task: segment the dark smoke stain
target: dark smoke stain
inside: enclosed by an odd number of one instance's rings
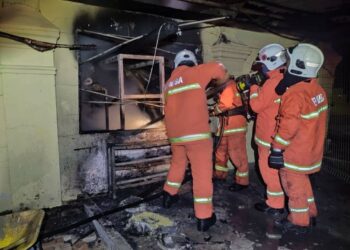
[[[92,86],[98,86],[106,94],[119,97],[118,66],[116,62],[110,63],[106,63],[104,59],[123,53],[132,54],[153,55],[159,30],[162,24],[166,23],[159,34],[159,39],[157,55],[165,58],[165,80],[169,77],[173,67],[173,60],[176,52],[186,48],[196,52],[201,62],[202,60],[200,55],[201,49],[200,35],[198,30],[183,31],[181,36],[176,35],[177,27],[177,23],[173,20],[165,17],[139,13],[122,11],[111,9],[101,9],[94,16],[88,13],[83,11],[77,15],[74,21],[72,32],[76,35],[76,43],[85,44],[96,44],[96,50],[80,51],[77,52],[77,61],[82,62],[122,42],[94,35],[94,36],[76,32],[78,30],[85,30],[96,31],[102,33],[133,37],[149,34],[146,38],[129,45],[118,48],[118,50],[102,58],[86,63],[79,63],[79,84],[80,88],[88,89]],[[121,129],[119,105],[99,104],[93,104],[89,101],[114,101],[102,96],[98,96],[79,91],[80,119],[80,133],[93,132],[113,131]],[[147,81],[151,67],[149,66],[132,71],[124,72],[124,75],[128,75],[125,79],[125,86],[126,90],[134,88],[142,95],[147,88],[147,93],[159,93],[158,66],[154,68],[149,86]],[[126,106],[126,120],[131,128],[134,121],[140,121],[140,124],[147,124],[149,120],[153,120],[161,115],[161,109],[141,104],[135,104]],[[134,60],[124,61],[125,66],[135,64]],[[85,85],[91,81],[92,85]]]

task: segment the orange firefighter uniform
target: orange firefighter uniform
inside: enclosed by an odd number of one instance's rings
[[[228,170],[227,163],[229,157],[231,159],[236,168],[235,181],[237,184],[244,185],[249,185],[249,172],[246,147],[246,137],[247,125],[246,118],[241,115],[225,117],[221,120],[224,123],[219,125],[217,136],[220,135],[221,126],[225,126],[220,143],[215,153],[216,159],[214,177],[221,179],[226,179]],[[237,107],[242,106],[242,101],[237,89],[236,83],[232,80],[219,96],[219,101],[213,110],[218,114],[230,109]]]
[[[290,87],[282,97],[281,105],[279,113],[277,132],[271,147],[284,150],[284,168],[280,169],[280,174],[283,187],[289,198],[289,209],[290,213],[288,217],[289,221],[296,225],[303,226],[308,226],[310,222],[310,218],[317,216],[317,210],[310,181],[308,175],[320,171],[323,155],[328,104],[326,94],[322,87],[318,84],[316,79],[313,79],[309,82],[300,82]]]
[[[276,119],[280,104],[280,97],[276,94],[275,89],[278,84],[283,78],[283,73],[281,69],[275,69],[267,73],[268,77],[264,85],[260,87],[257,85],[252,85],[250,89],[250,105],[252,109],[257,115],[254,140],[258,148],[259,166],[260,172],[265,183],[267,196],[266,204],[270,207],[277,209],[280,209],[284,207],[284,193],[281,184],[278,170],[270,168],[268,164],[268,158],[272,140],[276,127]]]
[[[200,219],[210,218],[213,212],[212,199],[213,192],[212,177],[212,158],[213,144],[210,131],[208,110],[205,89],[211,80],[216,80],[222,82],[227,80],[227,71],[221,63],[213,62],[192,67],[184,66],[177,67],[172,73],[170,78],[167,82],[164,89],[165,101],[165,123],[168,137],[171,144],[172,156],[172,160],[167,179],[164,185],[164,190],[172,195],[177,194],[183,180],[188,160],[191,165],[193,180],[194,208],[196,217]]]

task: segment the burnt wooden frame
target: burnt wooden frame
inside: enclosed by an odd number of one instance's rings
[[[118,71],[119,89],[119,93],[120,101],[128,100],[147,99],[153,99],[158,98],[162,100],[162,103],[164,103],[164,98],[162,92],[165,81],[164,59],[165,58],[161,56],[141,55],[123,54],[119,54],[117,58],[118,60]],[[124,66],[123,59],[146,60],[158,61],[159,68],[160,90],[160,94],[137,94],[129,95],[125,94],[124,81]],[[120,127],[123,131],[125,128],[125,106],[120,104]]]

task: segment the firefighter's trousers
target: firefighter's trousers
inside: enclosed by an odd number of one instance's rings
[[[235,183],[242,185],[249,185],[249,170],[247,157],[246,142],[246,134],[241,132],[242,133],[234,133],[231,135],[223,136],[220,143],[215,155],[216,156],[215,169],[215,178],[226,179],[228,170],[227,163],[228,159],[230,158],[236,168],[235,179]]]
[[[187,164],[190,163],[193,180],[193,188],[194,204],[195,216],[200,219],[208,218],[212,216],[213,210],[212,199],[213,193],[212,174],[213,176],[212,163],[213,143],[212,138],[208,139],[184,143],[180,145],[176,144],[171,144],[172,156],[171,165],[168,174],[167,179],[164,185],[164,190],[170,194],[173,195],[177,194],[183,180]]]
[[[270,152],[270,148],[266,147],[267,146],[258,145],[259,169],[265,184],[266,184],[266,196],[267,194],[266,204],[270,207],[278,209],[284,208],[285,196],[282,188],[279,174],[278,170],[270,168],[268,164],[268,157]]]
[[[311,216],[312,217],[317,217],[317,210],[310,181],[308,174],[298,173],[292,172],[283,168],[280,172],[281,181],[286,194],[289,198],[288,206],[289,210],[288,220],[292,222],[293,224],[301,226],[309,226]]]

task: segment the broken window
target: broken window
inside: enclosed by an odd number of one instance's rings
[[[154,128],[162,125],[161,121],[163,110],[162,91],[165,77],[164,68],[164,58],[160,56],[121,54],[106,58],[102,56],[95,61],[94,57],[101,55],[109,48],[114,46],[111,42],[85,36],[81,34],[78,37],[79,42],[87,42],[97,44],[98,51],[81,51],[79,55],[79,74],[80,78],[79,89],[79,99],[80,133],[102,132],[106,132],[118,130],[129,130],[147,128]]]
[[[158,121],[162,117],[163,111],[163,97],[162,93],[164,82],[164,61],[163,57],[155,56],[130,55],[124,54],[119,54],[118,59],[119,85],[120,99],[122,105],[119,105],[120,121],[121,129],[135,129],[156,127],[160,125]]]

